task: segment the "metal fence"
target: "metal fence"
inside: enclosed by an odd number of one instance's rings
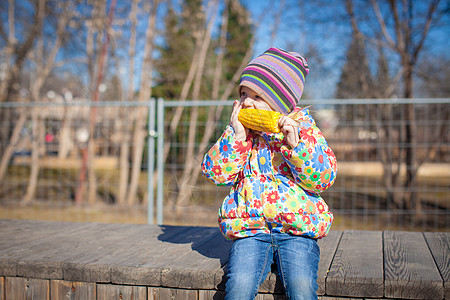
[[[47,217],[79,221],[146,222],[185,225],[215,225],[217,210],[229,188],[214,186],[199,175],[200,162],[204,152],[216,141],[228,123],[231,110],[231,101],[167,101],[153,99],[147,102],[101,102],[95,103],[78,101],[53,103],[0,103],[0,152],[2,159],[11,151],[11,156],[0,184],[0,210],[9,215],[3,217],[45,218],[34,214],[36,210]],[[449,121],[450,99],[339,99],[331,100],[302,101],[314,117],[338,159],[338,175],[335,184],[322,195],[335,215],[334,228],[425,230],[450,230],[450,150]],[[86,130],[94,117],[95,122],[89,140],[95,141],[94,155],[88,160],[95,175],[95,190],[93,200],[86,193],[82,201],[76,202],[76,196],[79,189],[85,152]],[[134,200],[124,200],[119,187],[125,182],[129,186],[135,146],[139,146],[132,137],[140,130],[145,130],[146,134],[139,170],[139,178]],[[37,186],[30,201],[23,207],[23,200],[28,191],[32,178],[36,178]],[[128,152],[125,165],[120,158],[127,144]],[[38,161],[37,175],[33,177],[33,161]],[[33,158],[33,148],[39,153]],[[92,188],[85,177],[87,188]]]

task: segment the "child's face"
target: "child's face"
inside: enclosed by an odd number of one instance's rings
[[[269,104],[255,92],[251,89],[245,86],[244,85],[241,89],[240,96],[240,103],[242,107],[242,108],[246,109],[250,108],[251,109],[260,109],[264,110],[273,111],[273,110]]]

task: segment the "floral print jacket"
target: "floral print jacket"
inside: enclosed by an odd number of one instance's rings
[[[300,143],[293,150],[283,138],[283,133],[250,132],[246,141],[235,140],[234,130],[229,124],[219,139],[205,155],[202,164],[202,172],[211,181],[217,185],[224,185],[231,186],[230,192],[221,205],[218,219],[222,234],[229,240],[250,236],[260,233],[268,233],[272,231],[308,236],[312,238],[321,238],[328,234],[333,219],[333,215],[325,202],[319,194],[328,188],[334,183],[337,169],[335,156],[307,109],[303,109],[299,122]]]

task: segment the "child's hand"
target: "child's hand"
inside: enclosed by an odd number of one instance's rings
[[[279,126],[286,139],[287,143],[292,147],[290,148],[294,148],[299,144],[298,124],[292,119],[288,117],[284,116],[283,116],[279,119],[278,124]]]
[[[238,119],[238,115],[241,108],[241,106],[238,100],[235,100],[233,104],[233,110],[231,115],[230,124],[233,128],[235,132],[235,136],[237,140],[245,141],[246,140],[249,129],[245,128],[242,124]]]

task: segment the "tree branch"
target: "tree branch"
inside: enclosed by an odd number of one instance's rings
[[[390,3],[393,16],[395,25],[394,27],[395,29],[397,40],[397,46],[399,50],[399,52],[402,52],[407,51],[405,44],[404,34],[403,33],[401,29],[402,29],[403,25],[399,17],[398,11],[396,5],[396,1],[394,0],[390,0],[389,3]],[[403,29],[406,34],[407,31],[407,27],[403,28]]]
[[[430,6],[428,10],[426,23],[422,32],[421,38],[416,46],[411,58],[413,62],[414,63],[417,59],[418,54],[422,48],[425,40],[429,31],[431,24],[433,15],[436,10],[439,3],[439,0],[434,0],[430,5]]]
[[[20,61],[24,59],[26,55],[32,47],[31,47],[34,41],[36,36],[42,31],[42,27],[45,13],[45,9],[46,1],[44,0],[39,0],[36,7],[35,21],[34,26],[30,27],[33,28],[30,30],[28,35],[24,43],[23,43],[18,47],[16,51],[17,57],[17,61]]]
[[[387,28],[383,18],[380,11],[378,4],[376,0],[371,0],[373,8],[381,30],[383,35],[391,48],[396,49],[398,49],[398,45],[395,43],[387,30]]]

